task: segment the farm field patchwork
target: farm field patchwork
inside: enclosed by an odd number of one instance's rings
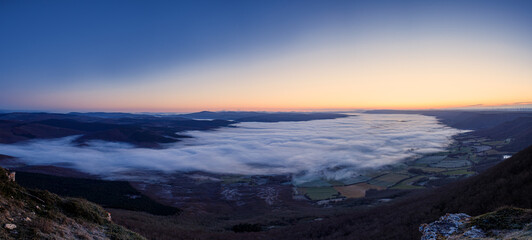
[[[351,178],[337,180],[331,179],[321,179],[297,185],[299,193],[314,201],[335,198],[341,196],[348,198],[359,198],[364,197],[367,190],[372,189],[380,190],[391,189],[402,189],[407,190],[424,188],[433,186],[430,182],[448,178],[459,178],[477,174],[477,172],[473,170],[476,165],[501,160],[504,154],[494,149],[508,143],[505,141],[486,141],[486,139],[470,137],[458,138],[445,151],[426,154],[410,160],[379,170],[371,170]]]
[[[381,186],[373,185],[366,183],[359,183],[357,184],[345,186],[337,186],[333,188],[342,194],[341,195],[346,197],[349,198],[358,198],[365,197],[366,193],[367,190],[372,189],[381,190],[385,189],[385,188]]]
[[[392,186],[401,181],[405,179],[410,177],[409,175],[393,173],[388,173],[390,174],[387,174],[371,180],[367,182],[373,185],[376,185],[384,187],[388,187]]]

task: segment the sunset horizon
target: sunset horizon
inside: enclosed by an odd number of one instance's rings
[[[419,106],[389,106],[347,107],[209,107],[187,108],[126,108],[122,107],[110,108],[99,108],[95,107],[79,108],[57,108],[50,107],[34,108],[0,108],[0,111],[11,112],[23,111],[28,112],[36,111],[65,113],[70,112],[103,112],[146,113],[189,113],[205,111],[221,112],[232,111],[247,111],[270,112],[343,112],[377,110],[487,110],[511,110],[532,111],[532,102],[515,102],[511,103],[506,103],[490,105],[484,104],[456,105],[441,105]]]
[[[424,3],[419,1],[393,2],[335,2],[329,5],[318,1],[263,4],[243,3],[237,7],[214,2],[210,4],[194,3],[149,4],[140,2],[127,4],[121,1],[90,4],[59,1],[27,4],[3,3],[0,9],[0,29],[8,38],[0,38],[0,86],[3,90],[0,100],[0,109],[113,111],[289,110],[320,109],[413,109],[450,108],[481,104],[490,106],[532,101],[532,32],[527,24],[532,18],[525,10],[529,5],[524,0],[512,5],[494,1],[459,1]],[[205,11],[207,15],[195,15],[193,11]],[[125,11],[115,12],[111,10],[125,7]]]

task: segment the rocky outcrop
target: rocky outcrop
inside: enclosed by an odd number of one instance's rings
[[[86,200],[77,198],[63,198],[46,191],[26,189],[14,182],[14,173],[9,173],[0,167],[0,239],[10,240],[11,239],[103,239],[144,239],[144,238],[112,222],[110,214],[99,206]]]
[[[505,207],[493,212],[474,217],[468,215],[463,213],[451,214],[447,214],[436,221],[428,224],[423,224],[418,228],[423,233],[421,240],[466,239],[514,239],[519,240],[532,239],[532,210],[522,209],[509,207]]]
[[[428,240],[445,239],[449,237],[454,234],[458,233],[470,219],[470,216],[464,213],[458,213],[456,214],[447,214],[436,221],[428,224],[422,224],[419,229],[423,235],[420,240]]]

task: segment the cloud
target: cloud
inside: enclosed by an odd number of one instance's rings
[[[105,178],[123,178],[133,171],[162,171],[171,173],[177,171],[202,171],[220,173],[245,174],[294,174],[298,181],[305,181],[321,177],[340,179],[358,175],[363,171],[389,165],[419,154],[441,150],[449,144],[453,135],[458,134],[458,130],[440,124],[434,117],[418,115],[384,114],[359,114],[352,117],[329,120],[321,120],[302,122],[259,123],[254,122],[240,123],[237,128],[225,128],[215,131],[194,131],[188,132],[193,138],[170,145],[165,149],[152,149],[134,148],[126,144],[97,141],[91,142],[88,147],[78,147],[71,144],[73,137],[49,140],[40,140],[22,144],[0,145],[0,153],[18,157],[27,164],[68,166],[88,173],[100,175]]]

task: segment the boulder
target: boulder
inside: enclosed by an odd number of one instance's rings
[[[421,240],[428,240],[445,239],[454,234],[458,232],[470,218],[471,216],[464,213],[449,214],[449,213],[444,216],[440,217],[440,219],[434,222],[427,224],[422,224],[419,229],[423,235]]]

